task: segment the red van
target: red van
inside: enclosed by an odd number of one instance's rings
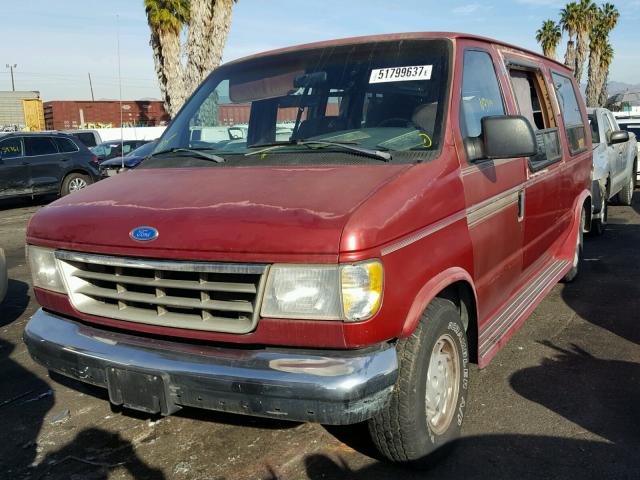
[[[469,361],[484,367],[559,279],[573,280],[580,266],[582,235],[590,223],[591,140],[584,106],[570,71],[560,63],[501,42],[457,33],[412,33],[332,41],[283,49],[228,63],[213,72],[188,101],[160,139],[154,153],[135,170],[101,182],[40,210],[32,219],[27,233],[28,255],[40,309],[29,322],[23,335],[33,358],[51,370],[107,389],[112,404],[168,415],[185,406],[291,420],[347,425],[368,420],[374,443],[392,461],[421,465],[458,436],[468,403]],[[243,133],[226,135],[228,127]]]

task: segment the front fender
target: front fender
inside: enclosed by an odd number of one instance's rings
[[[600,143],[593,151],[593,159],[592,180],[601,181],[604,186],[606,184],[606,180],[609,176],[611,171],[607,156],[606,145]]]

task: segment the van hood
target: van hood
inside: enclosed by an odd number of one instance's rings
[[[28,243],[91,252],[169,258],[231,259],[260,261],[276,254],[280,262],[285,255],[317,254],[320,262],[338,254],[342,231],[352,212],[374,192],[410,165],[375,165],[304,167],[255,167],[177,168],[133,170],[99,182],[86,189],[63,198],[40,210],[31,220],[27,234]],[[159,232],[157,239],[147,242],[133,240],[129,233],[139,226],[151,226]]]

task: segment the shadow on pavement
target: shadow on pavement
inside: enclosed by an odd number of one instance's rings
[[[20,317],[27,307],[30,299],[29,292],[29,286],[27,283],[17,280],[9,279],[7,291],[5,299],[0,305],[0,327],[8,325]]]
[[[558,355],[544,360],[541,365],[521,370],[511,376],[510,381],[512,388],[523,397],[541,405],[590,432],[612,442],[617,449],[637,452],[640,447],[640,410],[638,406],[640,399],[640,364],[625,361],[601,359],[593,356],[574,344],[571,350],[562,349],[547,342],[543,343],[557,351]],[[633,461],[638,462],[640,458],[635,454]]]
[[[584,246],[584,258],[583,269],[575,282],[565,285],[562,292],[562,297],[566,304],[587,322],[607,330],[627,340],[640,345],[640,328],[637,321],[640,302],[640,225],[621,223],[608,224],[605,233],[599,237],[588,238]]]
[[[39,433],[45,416],[54,404],[53,392],[48,384],[13,360],[10,356],[14,349],[14,345],[0,338],[0,381],[2,386],[0,390],[0,432],[2,432],[0,444],[0,463],[4,478],[20,478],[10,473],[25,469],[35,461],[37,453],[37,437]]]
[[[440,480],[459,479],[469,480],[478,479],[524,479],[617,478],[635,478],[640,466],[640,461],[632,449],[625,450],[605,442],[546,436],[520,435],[484,435],[461,439],[453,453],[427,471],[417,471],[380,462],[360,468],[351,468],[341,456],[311,455],[305,459],[306,472],[310,480],[388,480],[392,479],[411,480],[436,479]]]
[[[61,479],[74,478],[89,478],[93,480],[105,480],[110,477],[112,471],[121,469],[127,472],[135,479],[164,479],[165,477],[161,470],[153,468],[148,465],[138,457],[131,442],[122,438],[118,433],[113,433],[97,428],[87,428],[79,433],[74,440],[63,447],[46,455],[33,469],[33,478],[57,478]]]
[[[9,210],[17,208],[23,208],[33,206],[43,206],[48,204],[56,200],[58,196],[49,194],[47,195],[38,195],[34,198],[28,196],[26,197],[9,198],[5,199],[0,199],[0,211]]]

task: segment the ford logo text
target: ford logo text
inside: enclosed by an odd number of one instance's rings
[[[130,231],[129,235],[132,239],[137,241],[144,242],[152,241],[158,238],[159,234],[158,230],[152,227],[146,226],[141,226],[134,229]]]

